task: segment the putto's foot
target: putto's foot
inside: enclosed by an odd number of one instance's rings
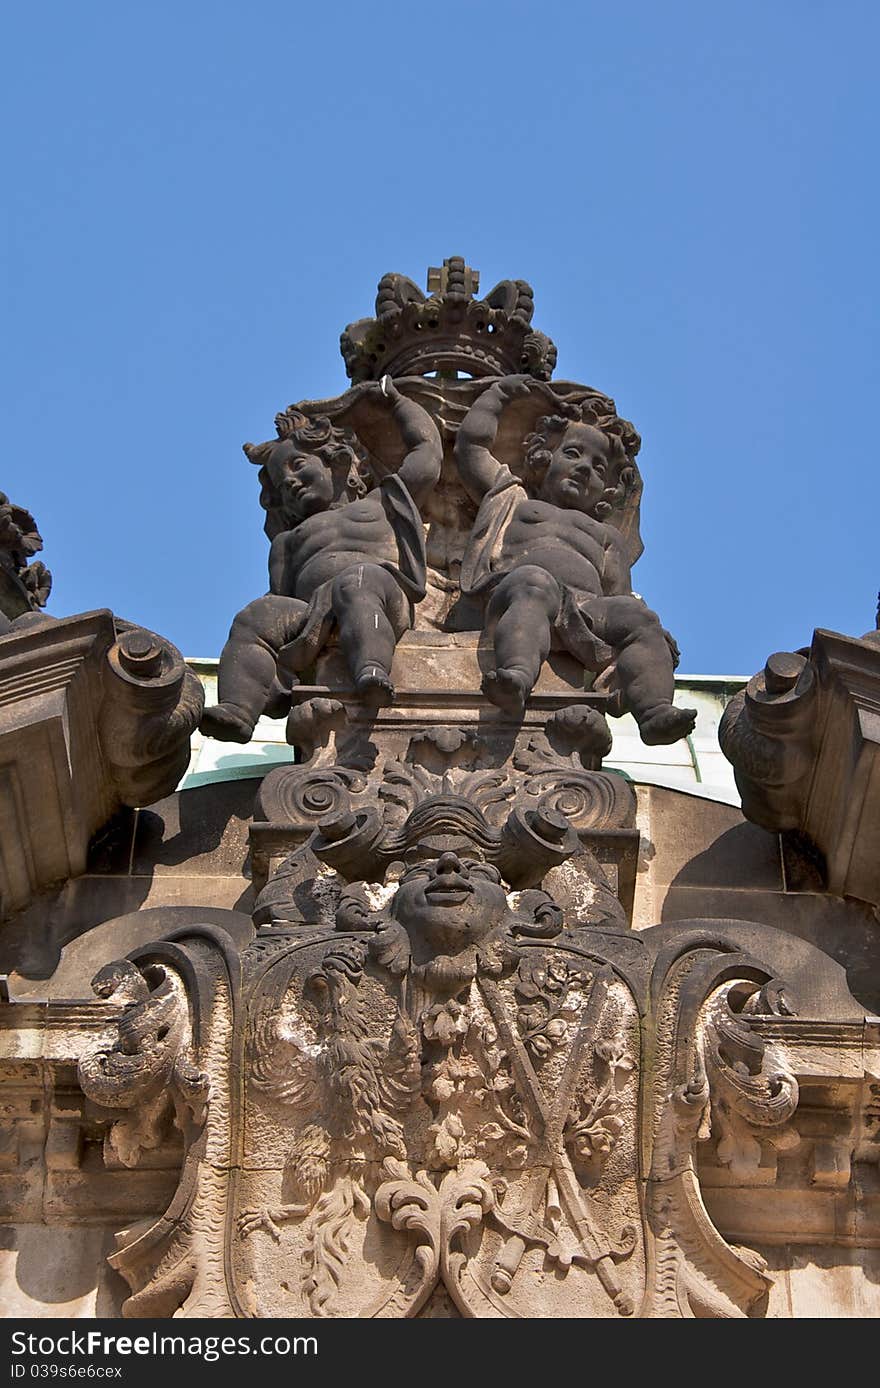
[[[512,668],[503,667],[485,675],[482,684],[483,691],[489,699],[504,711],[521,717],[532,686],[525,672]]]
[[[640,735],[643,742],[648,745],[671,744],[691,733],[695,725],[697,714],[697,710],[674,707],[671,703],[658,706],[640,722]]]
[[[367,704],[376,709],[391,705],[393,701],[395,690],[387,672],[377,665],[368,665],[360,672],[355,681],[356,689]]]
[[[255,721],[234,703],[224,702],[205,710],[199,726],[203,735],[219,740],[249,743],[254,730]]]

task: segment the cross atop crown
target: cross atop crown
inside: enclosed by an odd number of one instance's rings
[[[429,293],[436,296],[453,294],[462,294],[472,298],[479,292],[480,272],[468,266],[461,257],[444,258],[442,267],[429,267],[427,273],[427,289]]]

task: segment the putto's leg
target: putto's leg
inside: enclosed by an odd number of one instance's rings
[[[377,565],[366,563],[355,565],[337,577],[333,583],[332,603],[339,629],[340,645],[358,691],[372,705],[379,707],[391,704],[394,693],[390,672],[397,641],[409,624],[409,607],[402,590],[390,572]]]
[[[658,618],[641,600],[634,597],[620,596],[596,601],[590,611],[601,612],[604,622],[604,638],[616,650],[616,671],[626,704],[638,723],[642,741],[649,745],[670,744],[691,733],[696,722],[696,710],[674,707],[674,669],[671,651]]]
[[[537,566],[527,565],[510,572],[500,583],[493,594],[487,612],[487,629],[494,630],[496,670],[484,676],[483,689],[487,697],[498,706],[515,716],[520,716],[550,650],[552,625],[559,607],[561,595],[558,583],[547,571]]]
[[[307,605],[296,599],[274,595],[266,595],[250,604],[236,616],[220,659],[218,678],[219,703],[205,711],[200,726],[202,734],[222,740],[246,743],[250,740],[256,722],[264,710],[275,682],[278,653],[285,644],[294,638],[302,624]]]

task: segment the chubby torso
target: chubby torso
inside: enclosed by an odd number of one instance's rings
[[[591,517],[538,499],[520,501],[513,514],[504,535],[499,568],[504,573],[530,564],[544,568],[560,581],[580,591],[597,595],[603,592],[602,574],[604,570],[607,528]]]
[[[397,564],[398,550],[395,535],[378,495],[372,495],[308,517],[293,529],[278,537],[276,544],[283,544],[283,579],[277,590],[306,601],[310,598],[319,585],[359,563]]]

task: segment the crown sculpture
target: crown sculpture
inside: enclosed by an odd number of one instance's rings
[[[102,1120],[106,1160],[138,1170],[174,1131],[181,1143],[179,1181],[165,1213],[120,1231],[110,1261],[130,1288],[123,1314],[134,1317],[728,1317],[763,1314],[773,1280],[762,1256],[712,1222],[697,1176],[697,1148],[711,1139],[721,1177],[764,1193],[779,1152],[791,1149],[809,1038],[797,1040],[797,1015],[861,1026],[841,968],[809,943],[752,921],[696,919],[632,930],[633,896],[640,842],[632,783],[601,765],[612,744],[607,718],[631,715],[645,744],[670,744],[691,734],[696,713],[674,702],[677,643],[631,586],[630,569],[641,554],[639,436],[605,393],[553,376],[557,348],[532,326],[532,288],[506,279],[480,299],[478,274],[455,256],[429,272],[427,295],[402,274],[380,280],[374,316],[348,325],[340,340],[351,387],[335,398],[292,404],[276,416],[276,438],[243,447],[258,476],[269,548],[269,588],[235,616],[219,665],[219,698],[201,717],[203,735],[244,744],[261,717],[283,718],[298,758],[262,778],[250,831],[253,924],[236,911],[168,918],[166,936],[101,969],[92,983],[108,1020],[78,1061],[78,1085]]]

